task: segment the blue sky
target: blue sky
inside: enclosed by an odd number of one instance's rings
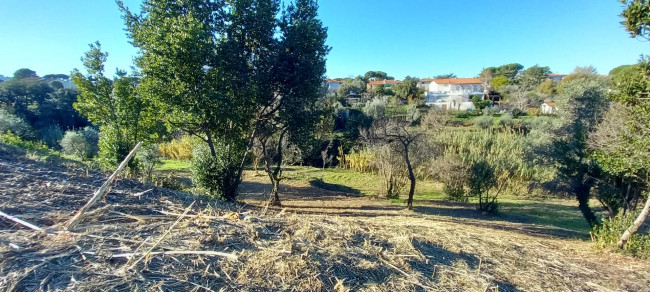
[[[453,0],[368,1],[320,0],[320,17],[329,30],[328,44],[333,48],[327,61],[328,77],[346,77],[362,74],[370,70],[381,70],[399,79],[409,75],[423,78],[446,73],[454,73],[461,77],[473,77],[485,67],[517,62],[527,67],[537,64],[550,67],[553,72],[568,73],[576,66],[594,65],[603,75],[618,65],[635,63],[640,54],[648,54],[650,43],[628,37],[620,22],[621,5],[615,0]],[[68,73],[74,68],[81,68],[80,56],[88,49],[89,43],[99,40],[109,55],[107,70],[110,74],[117,67],[128,70],[136,51],[128,42],[117,6],[112,0],[70,0],[62,1],[40,0],[1,0],[0,5],[0,18],[4,24],[0,34],[0,75],[11,76],[18,68],[27,67],[42,75],[53,73]],[[136,8],[139,4],[139,0],[126,0],[127,6]]]

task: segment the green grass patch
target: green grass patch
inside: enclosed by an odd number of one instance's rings
[[[155,169],[157,171],[189,171],[189,170],[191,166],[189,161],[180,160],[164,159],[163,161],[162,159],[162,164],[157,166]]]

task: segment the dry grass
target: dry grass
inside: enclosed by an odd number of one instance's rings
[[[87,291],[150,291],[498,291],[644,291],[650,284],[650,264],[621,255],[596,250],[590,242],[526,234],[513,229],[500,229],[466,220],[444,220],[442,216],[416,214],[398,210],[370,215],[295,214],[291,209],[267,209],[262,206],[246,206],[206,201],[184,194],[127,181],[121,181],[75,233],[60,232],[48,235],[28,230],[0,218],[0,291],[64,290]],[[64,223],[102,181],[99,175],[84,177],[78,171],[28,160],[0,146],[0,210],[54,231]],[[126,269],[128,259],[121,254],[147,251],[180,218],[178,223],[153,251],[164,254],[150,254],[131,269]],[[169,251],[215,251],[235,255],[236,259],[219,256],[170,254]],[[197,201],[185,217],[178,218],[193,201]]]

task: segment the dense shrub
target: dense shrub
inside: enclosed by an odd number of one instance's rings
[[[64,133],[58,126],[53,125],[47,127],[40,130],[40,140],[46,145],[50,148],[55,149],[59,149],[60,145],[59,143],[63,137]]]
[[[204,143],[199,143],[194,145],[193,156],[191,162],[192,180],[196,186],[204,190],[212,197],[219,197],[232,200],[235,196],[240,180],[237,174],[242,151],[235,146],[219,142],[214,144],[216,155],[212,156],[208,145]]]
[[[193,150],[192,146],[195,142],[193,138],[189,136],[185,136],[180,139],[175,139],[167,143],[163,143],[159,145],[159,149],[162,156],[169,159],[184,160],[188,160],[192,159],[192,154]]]
[[[504,114],[500,117],[499,121],[499,125],[503,127],[512,127],[514,123],[512,115],[508,114]]]
[[[91,158],[97,154],[97,131],[89,127],[87,127],[82,130],[76,131],[67,131],[63,137],[60,142],[61,147],[64,153],[71,155],[74,155],[83,159],[87,159]]]
[[[638,214],[632,212],[625,215],[620,214],[612,219],[604,218],[600,227],[595,227],[593,233],[593,238],[599,247],[604,248],[617,248],[617,244],[625,230],[631,226]],[[640,232],[632,235],[627,242],[623,251],[626,253],[643,258],[650,258],[650,235],[646,224],[646,230],[640,230]]]
[[[443,189],[449,200],[459,202],[467,202],[468,198],[465,189],[469,175],[467,167],[460,158],[454,155],[448,155],[435,161],[432,166],[432,177],[443,183]]]
[[[34,138],[33,131],[30,125],[26,121],[15,115],[5,110],[0,108],[0,134],[10,132],[19,137],[23,139],[29,140]]]
[[[494,167],[489,164],[485,161],[477,161],[471,165],[470,172],[470,176],[468,180],[468,184],[469,190],[468,195],[478,197],[479,201],[479,210],[491,214],[495,214],[498,210],[498,204],[496,200],[498,193],[491,193],[492,188],[497,186],[496,181],[497,177],[496,176]]]
[[[105,169],[114,169],[128,155],[135,145],[134,143],[126,141],[118,129],[111,127],[105,126],[101,128],[99,136],[99,149],[98,156],[101,167]],[[139,160],[135,157],[129,161],[128,167],[130,172],[137,172],[138,168],[139,168],[138,163]]]
[[[483,116],[475,118],[474,123],[475,127],[482,129],[488,129],[492,127],[493,125],[493,117],[491,116]]]
[[[412,105],[407,107],[407,120],[413,123],[419,123],[420,119],[422,115],[420,110],[414,105]]]
[[[158,145],[154,144],[149,144],[142,147],[137,154],[137,156],[141,164],[142,172],[142,177],[144,181],[153,182],[153,170],[155,166],[162,164],[160,151]]]
[[[539,108],[528,108],[527,111],[527,115],[530,116],[537,116],[541,113],[540,112]]]
[[[386,115],[387,98],[385,97],[376,97],[366,103],[366,105],[364,109],[364,113],[368,116],[372,117],[376,119],[385,117]]]

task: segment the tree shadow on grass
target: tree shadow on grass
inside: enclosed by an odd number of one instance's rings
[[[327,183],[321,179],[314,179],[309,182],[312,187],[314,187],[327,190],[339,192],[343,192],[349,194],[362,195],[362,192],[360,190],[350,187],[338,184]]]

